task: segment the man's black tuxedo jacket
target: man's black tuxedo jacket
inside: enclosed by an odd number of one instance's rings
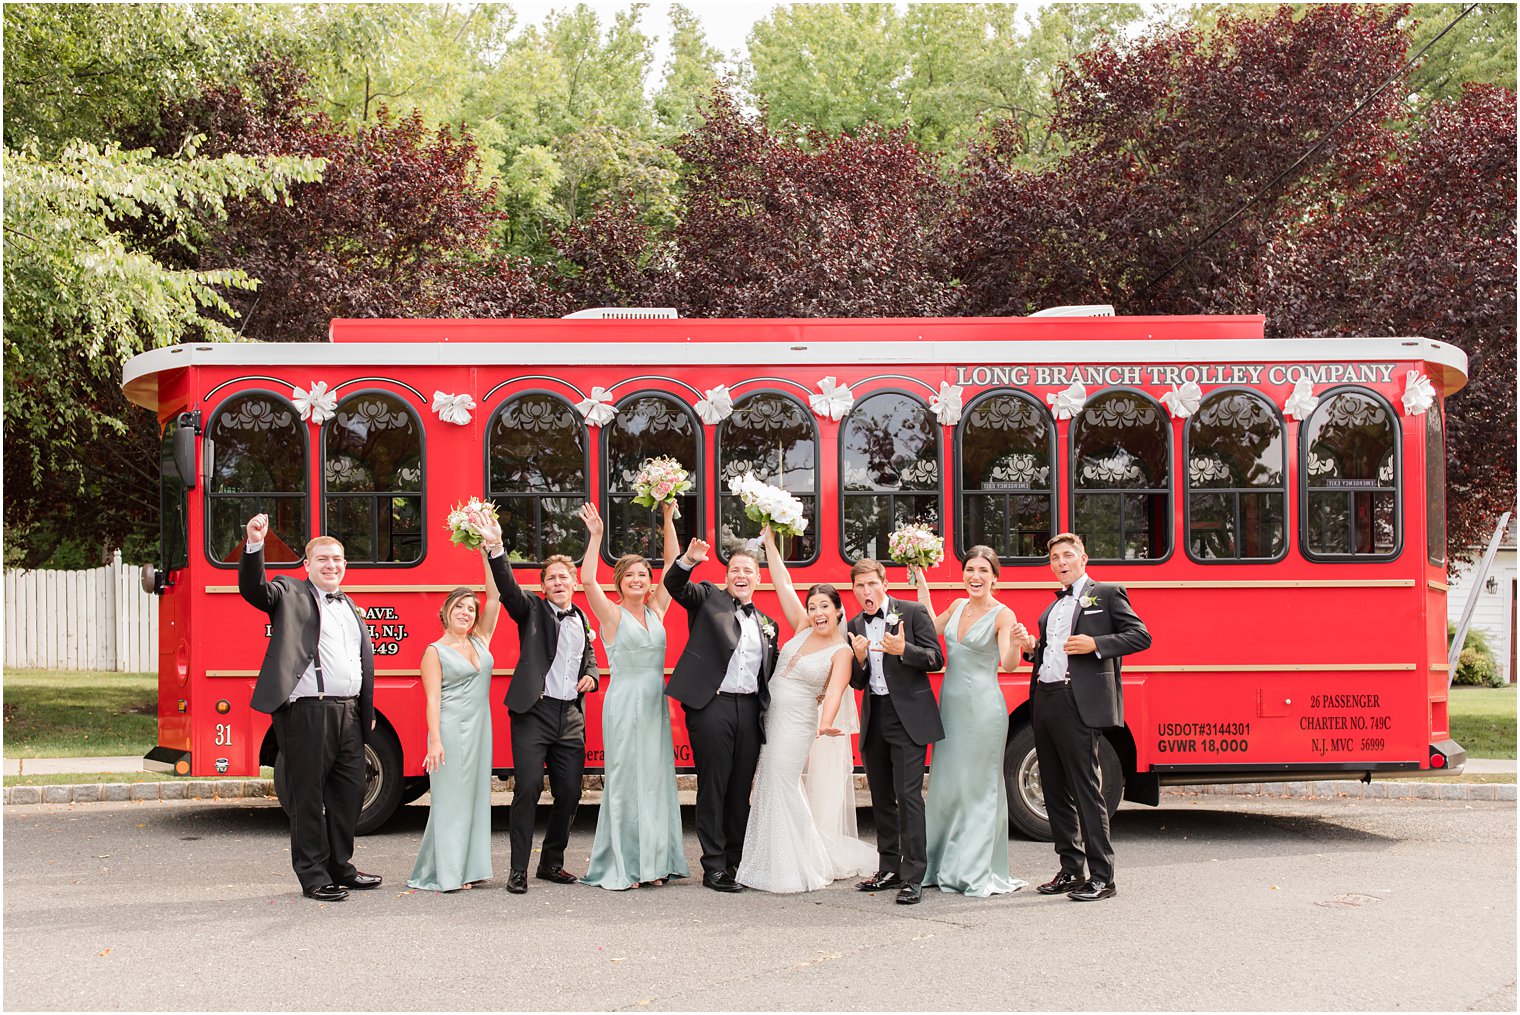
[[[666,694],[690,708],[701,709],[710,703],[724,680],[731,657],[737,646],[740,634],[736,600],[725,588],[706,581],[692,582],[692,571],[675,562],[665,571],[664,584],[672,599],[686,610],[689,630],[688,641],[667,684]],[[769,695],[768,682],[777,656],[777,624],[756,608],[756,617],[761,629],[762,654],[757,688],[761,709],[768,707]]]
[[[1121,656],[1146,649],[1151,643],[1151,637],[1145,625],[1134,611],[1122,586],[1089,580],[1084,585],[1082,595],[1096,600],[1089,608],[1077,603],[1071,628],[1063,632],[1047,632],[1047,620],[1055,603],[1048,604],[1039,621],[1040,638],[1033,651],[1024,655],[1034,663],[1029,694],[1034,694],[1046,646],[1050,640],[1058,638],[1063,642],[1074,634],[1086,634],[1094,639],[1098,652],[1068,656],[1068,674],[1078,711],[1083,723],[1094,728],[1123,726],[1123,703],[1121,679]]]
[[[282,575],[266,581],[263,554],[261,550],[242,554],[239,567],[239,590],[244,600],[271,617],[271,638],[258,676],[251,703],[256,710],[271,714],[286,703],[302,675],[317,655],[322,613],[319,590],[310,581]],[[362,678],[358,703],[361,732],[367,740],[371,734],[374,717],[373,699],[374,679],[373,648],[365,618],[349,597],[346,602],[354,609],[361,630],[360,651]]]
[[[543,597],[527,594],[517,582],[505,553],[487,559],[502,600],[503,607],[519,628],[519,657],[504,700],[509,712],[518,713],[529,711],[544,694],[545,677],[555,658],[559,637],[558,608]],[[587,675],[596,683],[598,676],[592,638],[588,632],[576,679]],[[583,626],[590,630],[586,617],[579,607],[571,604]],[[578,694],[578,701],[584,704],[584,694]]]
[[[906,642],[902,656],[882,653],[883,674],[892,704],[905,730],[916,745],[924,746],[942,739],[944,735],[937,704],[927,674],[943,667],[944,657],[931,615],[918,603],[889,598],[882,608],[885,615],[895,611],[899,616]],[[852,656],[851,687],[867,690],[862,708],[861,734],[864,738],[872,719],[872,700],[875,696],[869,692],[870,669],[869,652],[865,663]],[[867,637],[864,615],[858,613],[848,621],[847,630],[852,634]]]

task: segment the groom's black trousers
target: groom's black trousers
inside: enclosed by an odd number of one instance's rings
[[[356,698],[303,697],[279,707],[271,716],[281,758],[290,820],[292,867],[305,890],[351,879],[357,871],[350,861],[354,850],[355,830],[362,807],[366,779],[363,743]]]
[[[683,708],[698,781],[695,815],[703,871],[712,875],[739,866],[750,808],[750,795],[762,743],[760,703],[756,694],[735,695],[718,692],[703,709]]]
[[[925,874],[927,853],[923,788],[927,747],[914,743],[903,726],[889,695],[871,695],[871,719],[861,743],[861,752],[872,799],[873,818],[877,834],[880,870],[895,871],[904,882],[920,884]]]
[[[1049,683],[1037,683],[1032,706],[1032,725],[1046,808],[1062,872],[1083,876],[1084,860],[1089,877],[1111,884],[1114,879],[1114,854],[1110,836],[1108,812],[1100,787],[1098,744],[1101,731],[1083,724],[1069,682]]]
[[[537,868],[545,869],[562,867],[572,822],[580,800],[585,762],[585,722],[578,701],[542,697],[527,711],[509,715],[514,766],[514,788],[509,820],[511,870],[526,871],[530,861],[535,820],[546,768],[553,802]]]

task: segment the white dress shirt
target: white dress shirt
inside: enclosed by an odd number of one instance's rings
[[[558,623],[558,640],[554,659],[545,675],[544,696],[561,700],[574,700],[578,698],[577,687],[586,644],[586,631],[585,622],[580,614],[572,612]]]
[[[1069,589],[1069,593],[1056,601],[1046,619],[1046,644],[1039,676],[1039,682],[1059,682],[1068,679],[1068,657],[1064,647],[1070,633],[1075,612],[1081,608],[1079,600],[1085,585],[1089,583],[1089,578],[1085,573],[1075,581]]]
[[[866,619],[864,626],[870,646],[868,653],[868,660],[870,669],[869,688],[871,693],[884,696],[890,694],[884,677],[882,640],[886,632],[886,615],[894,610],[889,598],[882,606],[880,618]]]
[[[747,613],[736,601],[736,613],[740,634],[737,644],[732,654],[723,680],[719,688],[720,692],[744,694],[758,693],[758,676],[762,660],[763,644],[758,615]]]
[[[323,680],[320,691],[317,683],[315,661],[307,666],[294,688],[289,701],[304,697],[344,697],[357,696],[362,688],[361,637],[368,636],[359,621],[354,604],[346,598],[330,602],[323,591],[312,583],[322,610],[319,627],[318,656],[322,664]],[[263,543],[250,542],[246,544],[247,553],[262,551]]]

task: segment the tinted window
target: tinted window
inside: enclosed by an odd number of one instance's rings
[[[1135,392],[1118,391],[1100,395],[1089,401],[1073,421],[1071,432],[1074,530],[1083,537],[1090,558],[1122,560],[1166,558],[1171,547],[1169,423],[1159,404]]]
[[[632,396],[620,405],[613,420],[604,428],[606,445],[603,468],[604,514],[606,521],[605,555],[610,562],[623,554],[638,553],[655,561],[662,559],[658,511],[633,504],[635,479],[645,460],[666,455],[681,463],[690,474],[694,489],[677,499],[680,517],[676,522],[678,538],[682,546],[700,531],[701,487],[702,474],[698,438],[700,430],[693,412],[673,397],[653,392]]]
[[[1325,398],[1304,425],[1301,437],[1304,449],[1302,464],[1307,505],[1305,515],[1306,552],[1314,556],[1388,556],[1397,550],[1397,476],[1394,416],[1388,405],[1369,393],[1344,391]]]
[[[589,499],[586,469],[587,453],[585,424],[569,403],[553,395],[532,392],[508,400],[494,416],[487,438],[489,495],[499,507],[504,543],[514,560],[538,562],[555,553],[579,558],[585,547],[585,529],[575,513]]]
[[[1224,391],[1206,398],[1187,424],[1188,550],[1194,558],[1204,560],[1276,559],[1284,552],[1286,516],[1285,455],[1283,425],[1274,408],[1260,395],[1242,391]]]
[[[269,514],[270,532],[263,551],[266,563],[290,563],[302,560],[308,536],[307,475],[307,445],[303,422],[294,407],[282,397],[266,393],[253,393],[231,397],[213,412],[207,433],[213,444],[213,473],[207,485],[207,551],[213,560],[235,565],[242,553],[247,519],[258,513]]]
[[[872,395],[855,404],[841,426],[842,552],[851,562],[865,556],[889,562],[887,541],[890,531],[913,519],[937,530],[940,526],[940,425],[925,403],[905,394],[888,392]]]
[[[739,498],[729,495],[728,480],[752,472],[759,479],[795,495],[802,503],[809,526],[800,537],[780,537],[781,548],[787,561],[806,561],[816,557],[817,533],[817,431],[811,415],[800,403],[778,394],[761,393],[737,401],[732,414],[719,425],[717,438],[719,467],[718,526],[720,552],[725,558],[735,547],[758,535],[760,526],[746,516]]]
[[[324,533],[342,541],[348,563],[417,563],[424,553],[423,518],[423,446],[421,422],[400,397],[380,392],[363,392],[338,404],[333,417],[324,426]]]
[[[973,544],[992,546],[1002,558],[1046,560],[1046,543],[1055,531],[1054,425],[1045,409],[1024,393],[1003,392],[979,399],[969,407],[958,430],[962,519],[958,529],[958,543],[961,555]]]

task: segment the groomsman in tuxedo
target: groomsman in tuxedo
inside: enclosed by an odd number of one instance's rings
[[[769,700],[768,683],[777,654],[777,625],[754,606],[753,595],[760,578],[757,558],[745,550],[731,554],[724,586],[691,580],[694,567],[708,558],[709,543],[695,538],[668,570],[663,581],[673,600],[687,611],[689,638],[667,685],[666,694],[682,704],[698,779],[696,822],[705,887],[722,892],[741,892],[735,878],[749,815],[751,789],[763,739],[762,717]]]
[[[535,877],[560,884],[572,884],[578,879],[562,866],[571,826],[580,799],[585,760],[584,694],[598,689],[597,669],[587,617],[571,600],[576,587],[575,562],[563,554],[547,557],[539,573],[544,596],[529,595],[517,582],[501,543],[486,545],[489,566],[506,611],[518,627],[519,657],[506,694],[514,768],[514,789],[509,819],[510,867],[506,888],[513,894],[525,894],[535,820],[546,768],[553,801]]]
[[[852,588],[861,609],[847,625],[854,656],[851,686],[865,691],[861,715],[861,751],[871,795],[881,869],[856,887],[865,892],[898,889],[896,900],[901,905],[919,903],[927,853],[923,785],[928,745],[945,737],[927,673],[942,668],[945,661],[930,613],[917,603],[887,597],[884,566],[871,558],[861,558],[851,569]]]
[[[1039,619],[1039,637],[1026,633],[1022,647],[1025,658],[1032,661],[1031,693],[1033,730],[1046,807],[1061,867],[1053,879],[1036,887],[1039,894],[1065,894],[1075,901],[1098,901],[1116,894],[1108,812],[1100,789],[1098,744],[1102,729],[1123,725],[1121,657],[1147,648],[1152,642],[1147,628],[1134,611],[1122,586],[1095,581],[1085,570],[1088,559],[1080,536],[1061,532],[1048,541],[1050,567],[1063,587]]]
[[[306,580],[282,574],[271,581],[265,577],[263,549],[269,530],[268,516],[258,513],[246,523],[246,545],[239,564],[239,592],[248,603],[270,616],[270,639],[251,700],[252,708],[270,714],[281,758],[290,823],[292,865],[306,896],[321,901],[344,901],[349,891],[379,888],[382,877],[357,871],[351,860],[365,786],[364,742],[374,727],[372,645],[362,613],[340,589],[346,566],[342,543],[327,535],[311,539],[305,549]]]

